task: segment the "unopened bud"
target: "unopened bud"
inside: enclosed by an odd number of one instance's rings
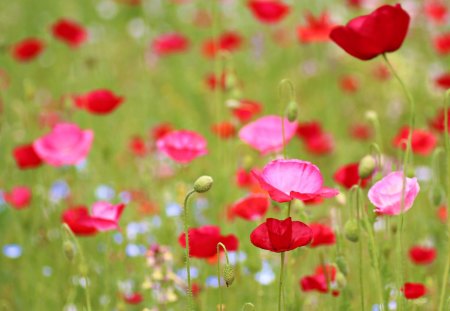
[[[195,182],[194,185],[194,190],[198,193],[203,193],[209,191],[213,184],[213,180],[212,177],[204,175],[204,176],[199,177]]]
[[[356,219],[351,219],[347,221],[344,227],[344,232],[345,236],[348,240],[352,242],[356,242],[359,240],[358,229],[358,224]]]
[[[286,113],[287,119],[290,121],[288,122],[293,122],[297,120],[298,112],[298,107],[296,102],[295,101],[291,101],[288,105],[287,108]]]
[[[223,276],[227,287],[231,286],[234,281],[235,278],[234,267],[227,263],[224,266],[223,272]]]
[[[342,256],[338,256],[336,259],[336,263],[340,271],[345,275],[347,275],[348,271],[348,267],[344,257]]]
[[[63,250],[66,257],[70,262],[72,262],[75,256],[75,247],[74,245],[71,241],[67,240],[63,242]]]
[[[339,287],[342,288],[346,286],[347,282],[346,278],[343,273],[339,271],[339,272],[336,273],[336,281]]]
[[[414,167],[410,166],[407,166],[406,169],[406,177],[411,178],[415,177],[415,171]]]
[[[444,198],[444,194],[442,188],[439,186],[433,186],[430,192],[430,199],[434,206],[440,206],[442,203]]]
[[[373,173],[375,169],[376,165],[375,159],[370,155],[367,155],[363,157],[359,163],[358,170],[359,177],[363,179],[370,177]]]

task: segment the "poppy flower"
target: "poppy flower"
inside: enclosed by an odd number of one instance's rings
[[[318,167],[309,162],[293,159],[287,160],[274,160],[267,164],[261,173],[252,170],[252,172],[259,182],[261,187],[268,192],[272,200],[279,202],[287,202],[293,199],[308,200],[318,197],[330,198],[336,196],[339,192],[334,189],[323,187],[323,178]]]
[[[405,283],[401,290],[402,290],[406,299],[417,299],[425,295],[427,291],[425,286],[423,284],[419,283],[407,283],[409,282]]]
[[[218,77],[213,73],[208,74],[205,78],[206,85],[207,85],[209,89],[214,90],[217,88],[218,88],[223,91],[226,89],[226,75],[224,72]]]
[[[371,127],[365,124],[361,123],[355,123],[350,126],[349,132],[351,137],[357,140],[366,141],[370,139],[373,135]]]
[[[217,245],[219,242],[223,243],[228,251],[237,251],[239,243],[237,237],[231,234],[226,236],[220,235],[220,228],[216,226],[211,225],[207,225],[197,228],[192,228],[188,230],[189,238],[189,253],[190,257],[201,258],[209,258],[215,256],[217,253]],[[185,235],[183,232],[179,237],[178,241],[180,245],[184,248],[186,247]],[[220,248],[220,252],[223,252],[222,248]]]
[[[124,101],[123,97],[115,95],[114,93],[109,90],[105,89],[98,89],[79,96],[75,96],[74,99],[75,104],[78,108],[83,109],[93,114],[102,115],[108,114],[112,112]]]
[[[251,194],[239,200],[232,205],[230,209],[230,213],[231,217],[239,217],[246,220],[251,221],[258,220],[262,218],[266,213],[269,207],[270,203],[266,195],[260,194]]]
[[[223,139],[227,139],[231,138],[235,136],[236,130],[235,126],[230,122],[224,121],[225,122],[217,123],[213,124],[211,128],[212,132],[218,136]]]
[[[236,171],[235,178],[236,183],[238,187],[243,188],[251,188],[256,184],[258,184],[258,182],[252,174],[251,172],[246,170],[242,168],[241,168]]]
[[[31,189],[25,186],[18,186],[13,188],[10,192],[6,192],[3,194],[5,201],[9,204],[14,208],[19,210],[28,207],[32,197]]]
[[[146,144],[142,137],[138,136],[133,136],[130,141],[129,144],[129,148],[132,153],[136,156],[137,156],[141,157],[146,155],[147,151],[147,149]]]
[[[434,38],[434,47],[437,53],[441,55],[446,55],[450,53],[450,32],[445,33],[441,34],[440,35]]]
[[[238,135],[241,140],[255,149],[263,155],[273,152],[280,152],[283,148],[283,130],[282,119],[280,116],[271,115],[260,118],[242,127]],[[284,117],[284,136],[285,142],[287,145],[295,134],[297,127],[297,122],[290,122]]]
[[[322,134],[315,136],[314,136],[310,138],[305,141],[305,146],[307,151],[312,154],[319,155],[326,155],[332,153],[334,149],[334,141],[332,135],[327,133],[322,133]]]
[[[412,132],[411,144],[412,152],[419,155],[426,156],[431,154],[436,146],[437,143],[437,139],[433,133],[426,130],[418,129],[414,129]],[[393,143],[394,146],[403,150],[406,150],[407,142],[410,131],[409,127],[402,127],[397,136],[394,138]]]
[[[377,80],[384,81],[389,79],[391,75],[389,70],[387,66],[383,64],[377,64],[373,69],[372,71],[373,75]]]
[[[220,52],[226,51],[233,52],[240,48],[243,40],[241,36],[235,32],[230,31],[222,33],[218,38],[209,39],[205,41],[202,47],[202,51],[204,55],[209,58],[214,58]]]
[[[25,144],[27,145],[23,145],[16,147],[13,151],[13,155],[17,165],[20,169],[26,169],[39,167],[42,163],[42,160],[36,152],[32,144]]]
[[[430,121],[430,126],[437,131],[441,132],[442,134],[445,130],[445,109],[439,109],[435,117],[431,120]],[[447,124],[449,132],[450,132],[450,109],[448,112],[448,120],[447,118],[448,124]]]
[[[19,42],[14,45],[12,51],[12,55],[17,61],[22,62],[27,62],[33,60],[41,54],[45,47],[44,43],[40,40],[36,38],[28,38]]]
[[[325,42],[329,40],[330,31],[334,28],[334,24],[330,22],[328,13],[324,12],[318,17],[313,16],[309,11],[306,15],[307,25],[298,27],[297,30],[298,37],[300,42],[304,43]]]
[[[412,206],[420,188],[416,178],[406,178],[405,193],[404,200],[402,200],[403,180],[403,171],[396,171],[390,173],[372,186],[368,193],[368,197],[371,203],[376,207],[375,212],[384,215],[398,215],[409,210]],[[402,209],[402,201],[404,201],[403,211]]]
[[[437,213],[436,213],[439,220],[444,224],[447,222],[448,214],[447,209],[445,205],[438,207]]]
[[[448,9],[445,5],[443,1],[437,0],[428,0],[430,1],[425,1],[424,7],[424,11],[428,20],[437,24],[440,25],[445,23],[447,18],[448,18]]]
[[[344,26],[338,26],[331,31],[330,37],[334,42],[351,55],[361,60],[370,60],[381,54],[398,50],[401,46],[407,34],[410,20],[408,13],[402,9],[401,4],[393,6],[389,5],[384,5],[377,9],[369,15],[360,16],[351,20]]]
[[[339,83],[341,90],[347,93],[354,93],[358,91],[359,87],[359,83],[358,79],[354,76],[350,75],[345,75],[340,78]]]
[[[436,86],[440,88],[445,90],[450,89],[450,72],[447,72],[442,74],[435,79],[435,82]]]
[[[155,53],[162,56],[164,55],[168,55],[185,52],[189,47],[189,40],[183,35],[179,33],[167,33],[159,36],[153,40],[152,44],[152,48]]]
[[[130,304],[134,305],[139,304],[143,301],[143,297],[142,294],[138,293],[131,293],[133,294],[124,295],[123,297],[124,301],[128,304]]]
[[[68,209],[63,212],[62,221],[67,224],[75,235],[92,235],[98,232],[114,230],[119,228],[118,222],[125,207],[124,203],[115,205],[108,202],[100,202],[93,203],[91,215],[89,214],[89,210],[83,206]]]
[[[233,107],[232,112],[235,117],[242,123],[245,123],[249,121],[256,115],[262,112],[262,105],[258,102],[251,100],[245,99],[241,99],[240,101],[239,99],[239,104],[237,107]]]
[[[331,245],[335,244],[336,240],[335,234],[334,233],[332,229],[328,226],[318,223],[312,223],[308,225],[312,230],[313,234],[313,238],[312,241],[310,245],[312,247]]]
[[[281,21],[290,11],[290,7],[284,3],[280,0],[251,0],[248,2],[248,6],[252,12],[255,18],[257,18],[260,22],[265,23],[277,23]]]
[[[151,130],[150,135],[154,141],[156,141],[163,137],[170,132],[171,132],[174,130],[172,125],[169,123],[162,123],[155,125]]]
[[[59,123],[54,127],[50,133],[36,140],[33,144],[34,152],[46,163],[53,166],[74,165],[85,159],[91,148],[94,136],[93,130],[81,130],[76,124],[66,123]]]
[[[202,136],[195,132],[187,130],[171,131],[165,135],[156,142],[158,150],[166,155],[176,162],[185,164],[190,162],[198,157],[202,156],[207,154],[207,142]]]
[[[308,140],[317,136],[320,136],[323,132],[321,124],[317,121],[311,121],[307,122],[299,123],[297,129],[296,133],[299,138],[301,139]]]
[[[87,40],[87,33],[83,26],[76,22],[72,20],[66,19],[61,19],[52,25],[52,31],[53,35],[56,39],[60,40],[68,45],[73,48],[79,47],[83,43]]]
[[[360,179],[358,171],[359,163],[355,162],[357,163],[350,163],[341,167],[337,170],[333,176],[333,179],[339,184],[347,189],[349,189],[358,184]],[[364,188],[367,184],[370,179],[371,178],[361,179],[361,187]]]
[[[317,267],[314,274],[305,276],[306,277],[301,278],[300,283],[301,290],[305,292],[313,291],[317,291],[321,293],[327,293],[329,289],[328,290],[327,277],[330,283],[335,281],[336,273],[337,272],[335,267],[331,265],[326,265],[325,268],[326,273],[321,265]]]
[[[292,221],[291,217],[289,217],[284,220],[280,220],[272,218],[269,218],[263,223],[253,230],[250,236],[251,243],[256,247],[278,253],[281,252],[290,251],[309,244],[312,238],[312,230],[305,224],[299,221]]]
[[[410,248],[409,253],[409,257],[413,263],[417,264],[418,265],[426,265],[431,264],[435,260],[436,256],[437,253],[435,248],[432,247],[414,246]]]

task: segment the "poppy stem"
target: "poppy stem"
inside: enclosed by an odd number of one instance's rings
[[[444,145],[446,153],[447,167],[447,212],[450,207],[449,205],[450,199],[450,149],[448,119],[449,108],[450,96],[450,90],[447,90],[445,94],[445,98],[444,105],[445,103],[444,114],[444,141],[445,139]],[[450,216],[447,215],[447,258],[441,288],[439,308],[439,311],[443,311],[446,297],[446,292],[448,280],[450,269]]]
[[[188,287],[187,286],[188,306],[188,310],[192,310],[193,303],[192,296],[191,278],[190,274],[190,270],[189,241],[189,234],[188,229],[189,231],[188,220],[188,209],[187,207],[190,196],[196,192],[195,190],[191,190],[186,196],[183,204],[184,216],[183,223],[184,221],[185,240],[186,248],[185,246],[185,251],[187,279]]]
[[[217,263],[217,275],[218,279],[219,297],[219,311],[223,311],[222,300],[222,289],[220,279],[220,274],[221,276],[220,269],[220,246],[224,250],[226,257],[227,264],[229,264],[229,259],[226,247],[225,246],[223,243],[219,242],[217,245],[217,254],[218,258]]]
[[[293,83],[288,79],[284,79],[282,80],[281,80],[278,86],[279,96],[282,101],[282,103],[284,103],[283,98],[283,86],[287,84],[288,90],[288,98],[287,105],[282,107],[284,108],[282,115],[281,113],[282,128],[282,132],[283,154],[283,158],[286,159],[286,148],[285,127],[285,122],[286,114],[288,114],[288,110],[291,103],[295,103],[295,89]]]
[[[357,224],[358,243],[359,249],[359,284],[360,290],[361,296],[360,294],[361,311],[365,310],[364,288],[363,275],[363,248],[361,234],[361,222],[362,220],[360,208],[358,190],[361,183],[361,179],[359,179],[358,184],[353,186],[350,190],[350,205],[354,202],[356,203],[355,205]],[[353,199],[354,196],[356,196],[356,200]]]
[[[278,303],[278,311],[281,311],[282,309],[281,304],[282,306],[282,298],[283,284],[284,270],[285,252],[281,252],[281,260],[280,275],[279,284]]]

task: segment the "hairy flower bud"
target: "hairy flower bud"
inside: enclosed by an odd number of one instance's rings
[[[358,224],[356,219],[351,219],[347,221],[344,227],[344,232],[345,236],[348,240],[352,242],[356,242],[359,240],[358,229]]]
[[[359,177],[363,179],[370,177],[373,173],[375,169],[376,165],[375,159],[370,155],[365,155],[367,156],[363,157],[359,163],[358,170]]]
[[[213,181],[212,177],[204,175],[204,176],[199,177],[195,182],[194,185],[194,190],[198,193],[203,193],[209,191],[212,186],[213,182]]]
[[[224,266],[223,272],[223,276],[227,287],[231,286],[235,278],[234,267],[227,263]]]

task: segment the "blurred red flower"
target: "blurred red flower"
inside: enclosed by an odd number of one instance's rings
[[[436,115],[429,123],[431,127],[432,128],[442,133],[445,131],[445,109],[439,109]],[[450,131],[450,111],[449,109],[447,116],[448,117],[447,122],[449,133]]]
[[[437,143],[437,139],[433,133],[426,130],[418,129],[414,129],[412,133],[411,147],[413,153],[425,156],[429,155],[435,148]],[[399,132],[393,141],[393,145],[398,148],[401,148],[402,150],[406,150],[406,144],[410,131],[409,127],[405,126],[406,127],[401,128]]]
[[[309,12],[306,15],[307,25],[298,27],[297,30],[298,37],[301,43],[325,42],[331,39],[329,37],[331,31],[334,27],[334,24],[330,22],[329,17],[327,12],[324,12],[317,18]]]
[[[424,6],[424,11],[427,17],[430,21],[440,25],[445,23],[448,17],[448,9],[445,5],[443,1],[439,0],[426,0]]]
[[[409,282],[405,283],[401,290],[402,290],[406,299],[416,299],[421,297],[425,295],[427,291],[425,286],[423,284],[419,283],[407,283]]]
[[[251,0],[247,3],[255,18],[256,18],[263,23],[276,23],[282,20],[290,11],[290,7],[282,2],[281,0]]]
[[[25,186],[16,186],[10,191],[3,194],[4,200],[14,208],[19,210],[28,207],[32,197],[32,194],[30,188]]]
[[[354,93],[358,91],[359,87],[359,81],[355,76],[349,75],[345,75],[340,78],[339,83],[341,90],[347,93]]]
[[[74,98],[74,102],[77,107],[85,110],[93,114],[102,115],[108,114],[114,111],[124,100],[123,96],[118,96],[109,90],[105,89],[97,89],[89,92],[83,95],[75,96]]]
[[[262,112],[262,106],[259,102],[247,99],[241,99],[239,102],[239,106],[237,107],[232,108],[232,112],[235,117],[241,122],[244,123],[250,121],[253,117]]]
[[[336,272],[337,272],[335,267],[331,265],[325,265],[325,273],[323,266],[318,266],[315,271],[314,275],[308,275],[300,279],[300,285],[301,289],[305,292],[312,291],[317,291],[321,293],[327,293],[329,289],[327,283],[335,282]],[[334,296],[338,295],[338,291],[331,291]],[[328,277],[328,281],[327,280]]]
[[[216,123],[211,126],[211,128],[212,132],[218,136],[223,139],[228,139],[234,137],[236,133],[236,128],[231,122],[225,121],[224,122]]]
[[[418,265],[427,265],[432,263],[435,259],[437,254],[436,249],[432,247],[414,246],[410,248],[409,252],[409,256],[412,262]]]
[[[441,34],[440,35],[434,38],[434,46],[437,53],[441,55],[446,55],[450,53],[450,32],[445,33]]]
[[[218,39],[209,39],[204,42],[202,48],[203,55],[209,58],[214,58],[219,52],[224,51],[233,52],[238,49],[239,49],[242,44],[243,38],[236,32],[229,31],[221,34]]]
[[[359,163],[357,162],[355,163],[350,163],[346,165],[342,166],[337,170],[333,176],[333,179],[339,184],[347,189],[349,189],[354,186],[358,184],[360,179],[359,175],[358,170]],[[367,179],[362,179],[360,184],[363,189],[367,184],[370,179],[371,178],[365,178]]]
[[[373,135],[371,127],[365,124],[361,123],[354,123],[356,124],[352,124],[349,130],[350,136],[355,139],[364,141],[369,140],[372,136]]]
[[[12,49],[12,56],[18,61],[23,62],[27,62],[32,60],[39,56],[43,51],[45,47],[44,43],[40,39],[34,38],[27,38],[15,44]]]
[[[76,22],[72,20],[66,19],[61,19],[52,25],[52,33],[55,38],[60,40],[68,45],[73,48],[78,47],[86,41],[87,37],[87,33],[83,26]]]
[[[332,245],[336,243],[336,238],[334,233],[331,227],[318,223],[312,223],[308,225],[312,230],[313,234],[313,238],[310,247],[316,247],[321,246]]]
[[[333,152],[334,148],[334,142],[333,137],[329,134],[322,133],[322,134],[315,136],[311,138],[306,141],[306,150],[312,154],[319,155],[327,155]]]
[[[130,139],[129,146],[130,151],[136,156],[137,156],[141,157],[146,155],[147,151],[147,147],[145,142],[143,138],[141,136],[135,135],[137,136],[134,136]]]
[[[174,130],[173,126],[169,123],[161,123],[154,126],[153,127],[150,132],[151,138],[155,141],[163,137]]]
[[[159,55],[167,55],[185,52],[189,47],[189,40],[183,35],[179,33],[169,33],[160,35],[153,40],[152,44],[152,48],[155,53]]]
[[[445,90],[450,89],[450,72],[447,72],[442,74],[435,79],[435,82],[436,86]]]
[[[131,293],[133,294],[124,295],[123,298],[126,303],[136,305],[136,304],[140,304],[143,300],[143,296],[139,293]]]
[[[33,145],[31,144],[25,144],[27,145],[23,145],[16,147],[13,151],[13,155],[15,159],[17,166],[21,169],[25,169],[34,168],[39,166],[42,164],[42,160],[35,151]]]
[[[231,207],[229,214],[231,218],[238,217],[250,221],[258,220],[264,217],[270,205],[270,202],[267,195],[259,194],[251,194],[234,203]]]

